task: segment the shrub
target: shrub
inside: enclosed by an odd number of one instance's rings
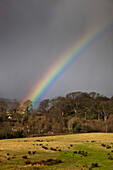
[[[52,165],[53,163],[53,159],[47,159],[44,164],[47,165]]]
[[[70,147],[73,147],[72,143],[71,145],[70,143]]]
[[[95,167],[99,167],[98,164],[99,163],[92,163],[91,167],[94,168]]]
[[[38,144],[41,146],[42,146],[42,144]]]
[[[35,152],[37,151],[33,151],[33,154],[37,153]]]
[[[113,160],[113,157],[111,156],[109,156],[108,159]]]
[[[106,147],[106,145],[102,143],[101,146]]]
[[[57,149],[52,147],[50,149],[54,151],[57,151]]]
[[[38,162],[31,163],[33,164],[31,165],[37,164],[37,163],[41,165],[43,164],[46,165],[51,165],[61,163],[63,162],[59,159],[48,159],[46,160],[41,160]]]
[[[32,165],[34,165],[40,162],[35,161],[37,162],[33,162]]]
[[[41,164],[45,164],[45,160],[41,160],[37,163]]]
[[[81,151],[77,152],[83,156],[87,156],[87,152],[83,151]]]
[[[38,142],[40,142],[40,140],[35,140]]]
[[[75,154],[77,154],[77,151],[72,152]]]
[[[17,136],[20,138],[24,137],[23,136],[23,130],[20,130],[20,128],[17,132]]]
[[[43,146],[41,147],[47,150],[48,148],[45,146]]]
[[[29,160],[24,163],[27,164],[27,165],[32,163],[31,162],[31,160],[30,162]]]
[[[31,151],[28,151],[28,154],[31,154]]]
[[[110,149],[111,147],[112,146],[108,145],[107,144],[106,149]]]
[[[27,156],[22,156],[22,158],[27,159]]]

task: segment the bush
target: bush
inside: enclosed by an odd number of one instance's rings
[[[105,144],[101,144],[101,146],[106,147],[106,145]]]
[[[28,151],[28,154],[31,154],[31,151]]]
[[[51,148],[53,147],[49,148],[54,151],[58,151],[57,150],[56,148]]]
[[[30,162],[29,160],[24,163],[27,164],[27,165],[32,163],[31,162],[31,160]]]
[[[48,148],[45,146],[43,146],[41,147],[47,150]]]
[[[33,151],[33,154],[37,153],[35,152],[37,151]]]
[[[38,164],[43,165],[41,164],[47,165],[51,165],[61,163],[63,162],[59,159],[48,159],[46,160],[41,160],[37,162],[32,163],[32,165],[34,165],[38,163]]]
[[[7,160],[10,160],[12,158],[7,158]]]
[[[41,146],[42,146],[42,144],[38,144]]]
[[[83,156],[87,156],[87,152],[83,151],[81,151],[77,152]]]
[[[22,158],[27,159],[27,156],[22,156]]]
[[[111,156],[109,156],[108,159],[113,160],[113,157]]]
[[[89,170],[92,170],[92,168],[100,167],[98,165],[98,163],[92,163],[92,164],[89,168]]]
[[[72,143],[71,145],[70,143],[70,147],[73,147]]]
[[[40,140],[35,140],[38,142],[40,142]]]
[[[108,145],[107,144],[106,149],[110,149],[111,147],[112,146]]]
[[[97,167],[98,167],[98,163],[92,163],[92,168]]]

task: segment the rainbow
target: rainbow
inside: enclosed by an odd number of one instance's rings
[[[56,62],[55,63],[45,75],[40,81],[39,80],[33,89],[32,89],[31,93],[27,96],[25,100],[30,99],[33,103],[34,108],[38,104],[39,104],[42,99],[43,101],[43,99],[48,91],[51,87],[56,81],[65,71],[66,70],[72,65],[75,60],[85,52],[90,46],[107,32],[113,27],[113,21],[111,21],[106,24],[103,24],[99,27],[92,30],[83,36],[78,42],[74,44],[72,48],[70,48],[67,52],[60,56],[60,60]]]

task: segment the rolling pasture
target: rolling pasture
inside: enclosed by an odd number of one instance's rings
[[[48,169],[46,170],[53,169],[66,170],[81,169],[79,170],[93,169],[112,170],[113,168],[113,134],[109,133],[110,134],[100,133],[89,133],[85,134],[73,134],[69,135],[51,136],[40,137],[26,138],[0,140],[0,169],[6,170],[7,169],[21,169],[19,170],[26,169]]]

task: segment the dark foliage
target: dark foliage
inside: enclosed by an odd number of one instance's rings
[[[98,93],[94,92],[89,93],[77,92],[67,93],[66,97],[62,97],[60,96],[56,98],[51,99],[47,99],[40,102],[39,106],[35,109],[32,108],[32,102],[29,100],[25,101],[22,106],[15,100],[10,104],[5,101],[0,100],[0,139],[15,138],[20,138],[30,136],[36,136],[51,135],[65,133],[79,133],[102,132],[113,132],[113,97],[109,98],[103,96]],[[35,142],[43,142],[43,140],[38,140]]]

